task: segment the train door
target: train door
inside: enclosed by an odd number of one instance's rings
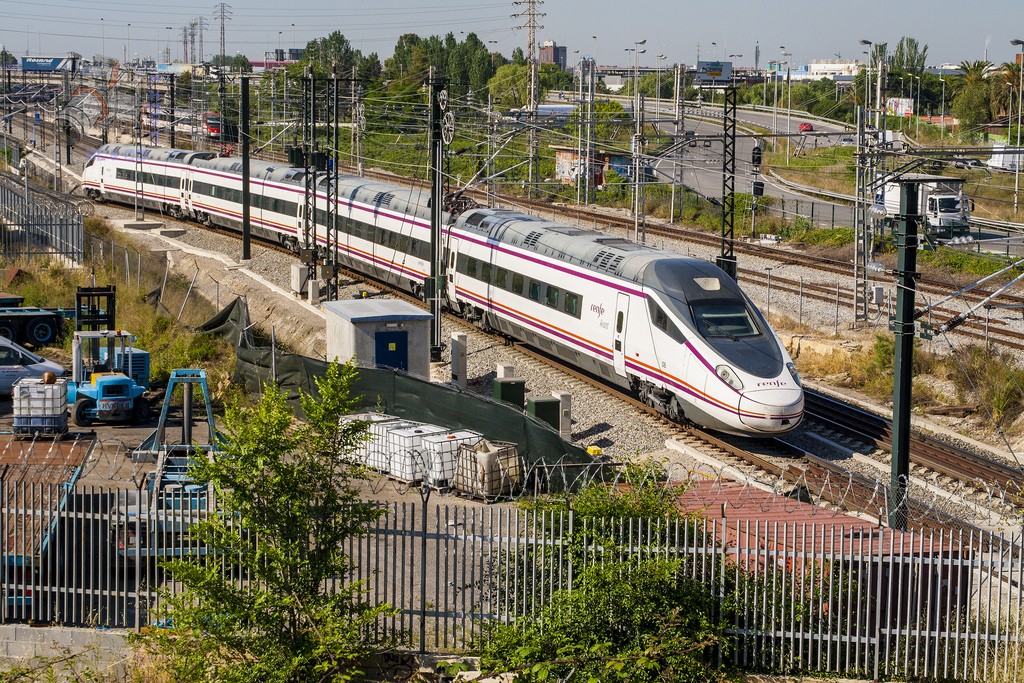
[[[459,240],[454,237],[450,237],[448,243],[448,262],[445,269],[446,273],[446,289],[448,294],[448,298],[451,302],[455,300],[455,287],[454,278],[456,271],[456,261],[459,250]]]
[[[626,377],[624,343],[629,303],[629,295],[620,292],[617,296],[616,309],[614,324],[613,349],[613,363],[616,373],[624,377]]]
[[[182,197],[183,201],[182,203],[185,210],[189,215],[193,215],[193,205],[192,201],[194,184],[193,174],[187,171],[182,182]]]

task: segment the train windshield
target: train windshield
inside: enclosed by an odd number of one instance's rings
[[[704,302],[691,306],[692,314],[698,330],[702,336],[708,339],[723,337],[734,339],[756,336],[761,333],[747,308],[739,302],[721,302],[721,303]]]

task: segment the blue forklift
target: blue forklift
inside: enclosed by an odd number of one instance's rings
[[[68,386],[68,402],[72,409],[72,420],[76,426],[87,428],[97,421],[139,424],[149,420],[151,410],[150,401],[143,395],[150,387],[150,358],[148,352],[134,348],[135,336],[120,330],[75,331],[72,344],[73,360],[72,380]]]

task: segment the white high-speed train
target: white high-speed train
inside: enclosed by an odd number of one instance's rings
[[[457,215],[445,213],[442,239],[445,270],[444,306],[484,327],[495,329],[559,357],[573,365],[629,389],[666,415],[733,434],[771,436],[791,430],[803,419],[804,394],[791,358],[762,315],[731,278],[715,265],[595,231],[575,228],[506,209],[471,208]],[[138,189],[144,206],[239,231],[242,213],[241,158],[216,158],[212,153],[117,144],[100,147],[85,167],[84,188],[91,198],[134,204]],[[430,211],[427,190],[401,188],[353,176],[337,176],[337,250],[343,265],[422,297],[430,270]],[[265,161],[250,161],[250,214],[253,233],[295,248],[300,246],[304,213],[305,170]],[[319,249],[326,249],[328,173],[316,176],[316,233]]]

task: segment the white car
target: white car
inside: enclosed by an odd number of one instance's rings
[[[0,395],[12,395],[14,382],[23,377],[40,377],[46,372],[50,372],[59,377],[65,373],[65,369],[56,363],[49,361],[22,347],[5,337],[0,336]]]

